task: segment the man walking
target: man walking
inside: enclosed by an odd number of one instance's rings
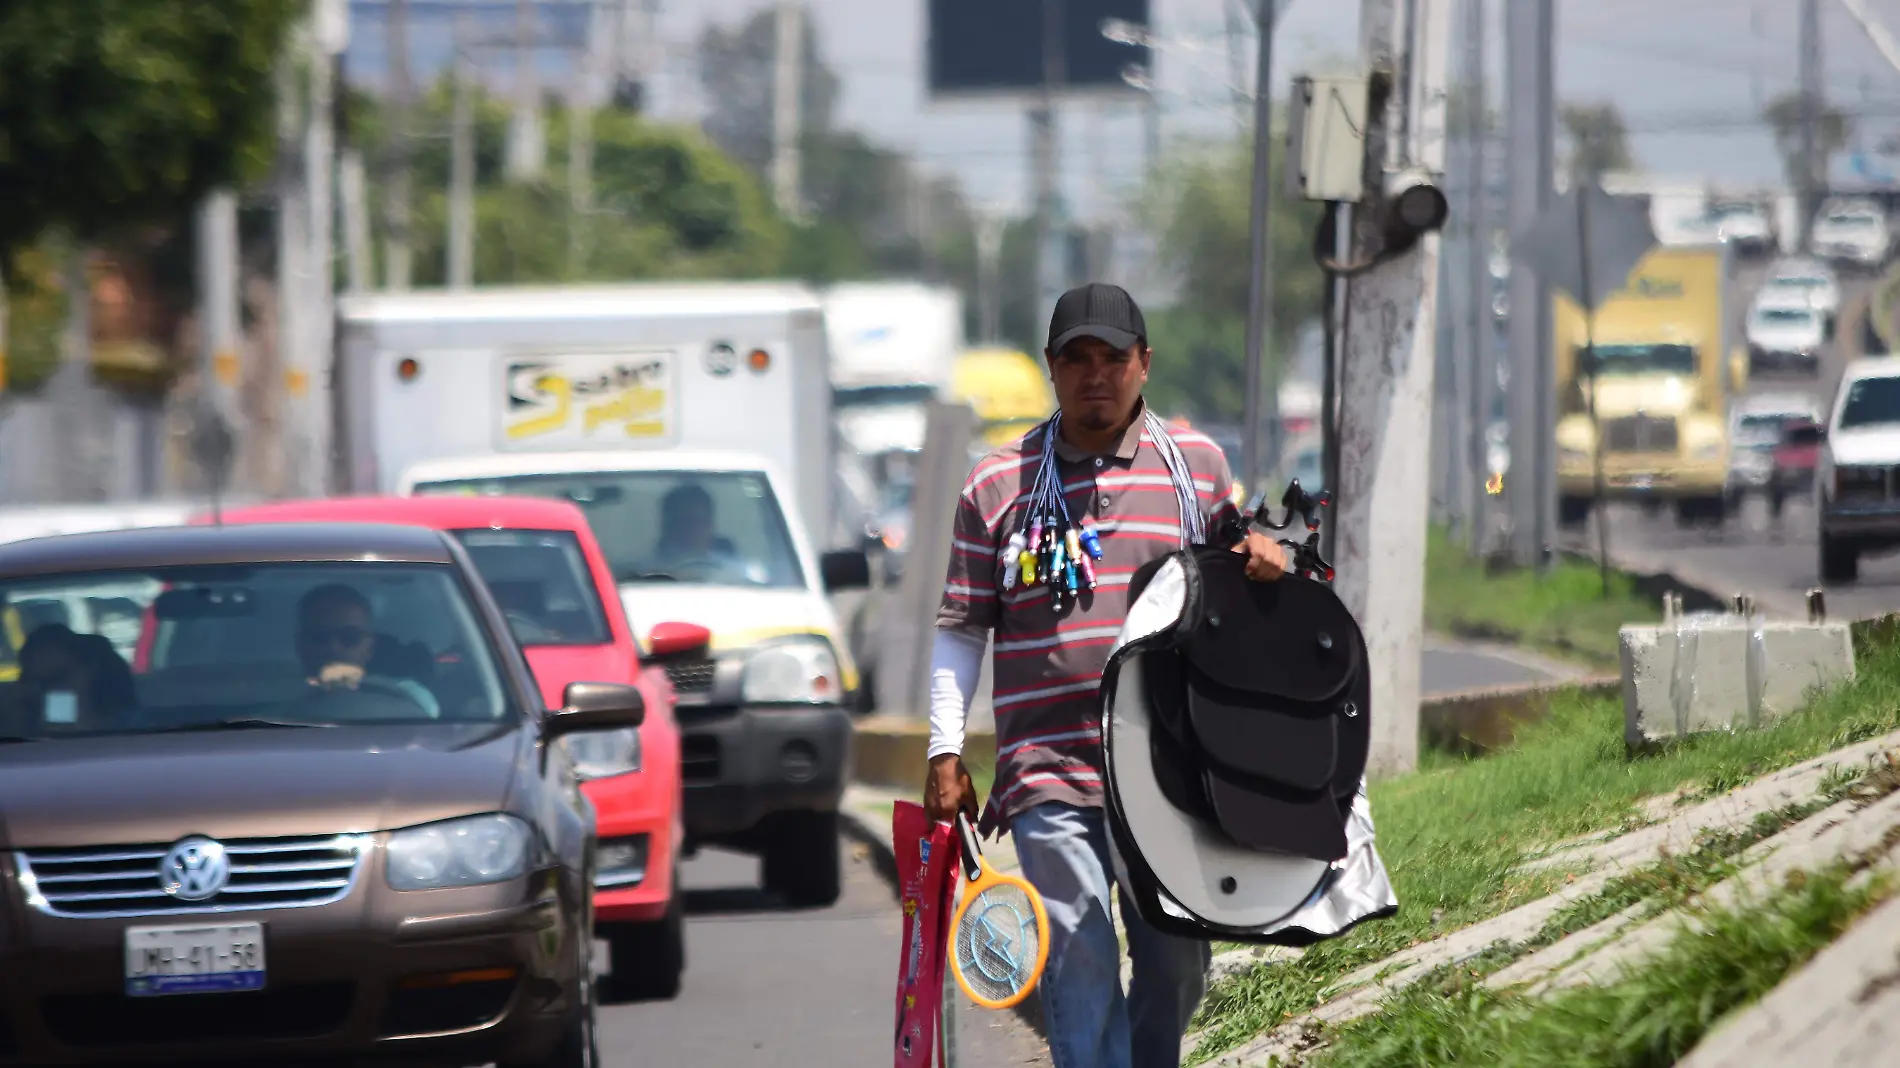
[[[1144,563],[1182,548],[1189,535],[1222,529],[1235,516],[1229,467],[1219,447],[1204,435],[1166,426],[1146,408],[1142,395],[1151,360],[1144,319],[1134,300],[1119,287],[1094,282],[1065,293],[1055,304],[1045,354],[1059,407],[1052,419],[979,461],[962,490],[933,651],[931,732],[924,807],[934,819],[949,820],[961,811],[985,828],[1009,827],[1026,877],[1043,895],[1050,925],[1050,952],[1040,989],[1055,1068],[1176,1068],[1185,1026],[1205,991],[1208,944],[1161,934],[1145,924],[1124,897],[1122,912],[1134,974],[1125,1000],[1120,983],[1120,949],[1109,911],[1113,876],[1103,804],[1099,685],[1107,654],[1128,610],[1128,578]],[[998,767],[989,806],[978,821],[975,792],[961,759],[965,722],[990,634]],[[1256,580],[1278,579],[1289,565],[1283,546],[1252,532],[1233,550],[1248,553],[1247,575]],[[1085,579],[1070,590],[1064,565],[1033,555],[1039,545],[1064,546],[1072,557],[1078,544],[1099,546],[1099,559],[1085,548]]]

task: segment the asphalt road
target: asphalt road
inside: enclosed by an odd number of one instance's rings
[[[860,845],[846,842],[846,879],[839,903],[825,910],[787,910],[758,889],[758,862],[740,855],[706,849],[682,866],[688,912],[687,971],[680,996],[674,1001],[603,1005],[598,1019],[603,1064],[617,1068],[676,1066],[680,1068],[883,1068],[891,1063],[901,920],[893,891]],[[1045,1045],[1013,1013],[977,1009],[959,994],[958,1063],[976,1068],[1050,1064]]]
[[[1772,522],[1762,501],[1748,500],[1738,518],[1719,528],[1682,528],[1668,511],[1650,514],[1636,507],[1614,506],[1608,509],[1606,533],[1612,560],[1643,570],[1673,572],[1684,581],[1718,594],[1749,593],[1769,612],[1792,617],[1805,612],[1804,592],[1818,585],[1817,520],[1808,501],[1790,502],[1779,523]],[[1815,392],[1825,406],[1833,396],[1846,363],[1860,354],[1860,334],[1876,279],[1842,273],[1843,305],[1835,340],[1827,350],[1817,378],[1752,377],[1749,392],[1798,390]],[[1900,610],[1900,557],[1864,557],[1858,583],[1826,589],[1827,612],[1834,618],[1858,618]],[[1735,303],[1738,324],[1766,272],[1762,265],[1751,265],[1740,271],[1740,298]],[[1597,542],[1594,518],[1588,528],[1563,534],[1559,542],[1566,548],[1594,554]]]

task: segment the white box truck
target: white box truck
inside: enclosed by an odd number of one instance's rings
[[[712,842],[760,852],[767,887],[801,904],[826,904],[838,894],[837,810],[849,766],[850,700],[860,682],[827,593],[868,583],[868,563],[861,546],[817,556],[839,527],[831,502],[833,439],[825,326],[819,297],[805,287],[761,282],[556,288],[503,288],[368,295],[344,301],[336,391],[341,485],[352,492],[548,495],[574,501],[588,514],[643,650],[657,622],[699,623],[713,633],[710,648],[663,663],[677,693],[688,849]]]

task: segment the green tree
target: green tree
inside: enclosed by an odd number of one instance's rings
[[[1789,182],[1796,188],[1804,187],[1807,168],[1802,152],[1802,101],[1799,91],[1791,91],[1775,98],[1764,109],[1763,117],[1770,127]],[[1852,130],[1851,121],[1842,111],[1823,103],[1819,107],[1815,131],[1814,148],[1824,162],[1847,145]]]
[[[1606,173],[1630,170],[1633,164],[1627,128],[1619,110],[1613,103],[1596,104],[1566,104],[1560,108],[1560,121],[1568,141],[1567,170],[1573,181],[1598,181]]]
[[[778,273],[787,245],[786,230],[754,176],[694,130],[650,122],[627,108],[608,107],[593,113],[592,211],[577,217],[569,200],[566,149],[570,111],[556,105],[547,116],[551,164],[543,178],[527,183],[508,182],[503,175],[509,102],[478,95],[474,103],[475,213],[475,279],[484,284],[630,280],[663,277],[756,277]],[[451,92],[442,84],[420,100],[412,128],[419,132],[410,155],[415,191],[415,282],[438,285],[446,278]],[[375,101],[360,96],[352,101],[352,125],[359,143],[376,152],[387,139],[386,117]],[[569,258],[570,239],[578,237],[585,255],[576,270]]]
[[[269,166],[274,144],[274,76],[290,28],[302,14],[307,0],[74,0],[13,0],[0,6],[0,212],[0,260],[11,266],[13,254],[50,229],[65,229],[80,241],[100,241],[144,224],[172,222],[212,187],[251,179]]]
[[[1174,305],[1149,316],[1153,345],[1158,352],[1148,390],[1158,406],[1185,411],[1198,420],[1236,420],[1244,413],[1244,343],[1250,276],[1251,145],[1244,143],[1192,146],[1170,153],[1167,163],[1151,176],[1140,207],[1144,222],[1157,236],[1162,261],[1180,277],[1180,296]],[[1301,327],[1319,315],[1323,276],[1312,258],[1313,233],[1321,215],[1316,205],[1279,196],[1282,153],[1275,153],[1273,178],[1276,197],[1270,235],[1273,275],[1270,303],[1273,328],[1266,357],[1284,367],[1285,357]]]

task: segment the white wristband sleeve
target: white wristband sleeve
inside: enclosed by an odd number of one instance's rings
[[[987,647],[987,632],[973,628],[936,628],[932,650],[930,696],[930,732],[927,758],[933,759],[942,754],[960,754],[964,743],[967,714],[978,684],[982,659]]]

